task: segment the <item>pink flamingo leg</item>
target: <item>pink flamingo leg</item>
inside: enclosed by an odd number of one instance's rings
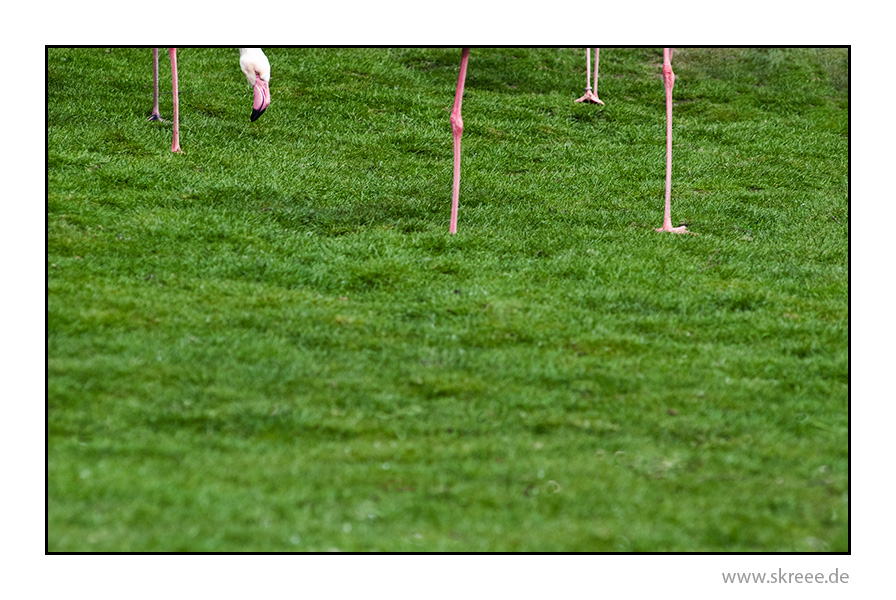
[[[599,66],[599,48],[595,48],[595,58],[594,81],[593,89],[590,83],[590,48],[586,48],[586,83],[585,94],[580,98],[574,101],[578,103],[584,102],[604,105],[604,102],[599,99],[597,95],[597,85]]]
[[[659,232],[689,233],[686,226],[672,227],[671,220],[671,185],[672,163],[672,93],[675,76],[672,70],[671,64],[672,48],[664,48],[664,55],[663,72],[666,94],[667,140],[666,180],[665,197],[665,203],[663,227],[655,230]]]
[[[470,48],[462,48],[462,58],[458,81],[454,106],[450,119],[453,134],[454,150],[454,172],[451,216],[449,234],[456,234],[458,213],[461,158],[461,140],[463,129],[463,123],[461,113],[461,107]]]
[[[173,133],[172,152],[182,152],[179,142],[179,113],[178,90],[177,65],[176,58],[176,48],[169,48],[169,52],[171,61],[173,97]]]
[[[158,59],[158,48],[153,48],[153,64],[154,86],[154,96],[152,113],[148,119],[148,121],[162,121],[159,109],[159,82]]]

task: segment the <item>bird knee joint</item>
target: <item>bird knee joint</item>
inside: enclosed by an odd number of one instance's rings
[[[452,113],[450,120],[453,132],[456,134],[462,133],[463,129],[463,121],[460,114]]]
[[[671,87],[674,85],[675,78],[675,74],[672,70],[671,65],[663,65],[663,73],[664,79],[666,86]]]

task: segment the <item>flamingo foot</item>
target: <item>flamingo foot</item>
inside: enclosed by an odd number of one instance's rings
[[[664,227],[654,229],[657,232],[665,232],[679,234],[683,234],[685,233],[693,235],[697,235],[697,234],[688,230],[686,226],[673,227],[669,224],[670,225],[664,225]]]
[[[154,121],[163,122],[163,120],[161,116],[157,113],[153,113],[146,121],[150,122]]]
[[[583,103],[581,102],[590,103],[604,105],[604,102],[600,100],[596,94],[591,91],[591,89],[586,89],[585,94],[580,98],[575,100],[576,103]]]

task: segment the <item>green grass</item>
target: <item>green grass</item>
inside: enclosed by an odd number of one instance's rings
[[[673,223],[686,222],[696,236],[659,235],[664,187],[665,119],[660,49],[607,49],[601,54],[600,107],[573,104],[585,81],[581,49],[473,49],[464,104],[464,167],[458,236],[448,236],[452,154],[449,117],[460,54],[458,49],[270,49],[273,104],[259,122],[249,124],[251,97],[233,50],[185,49],[179,51],[182,155],[172,155],[168,56],[161,67],[163,124],[145,122],[152,103],[149,49],[49,49],[48,67],[48,550],[53,551],[694,551],[848,551],[848,455],[848,59],[846,49],[681,49],[676,51]]]

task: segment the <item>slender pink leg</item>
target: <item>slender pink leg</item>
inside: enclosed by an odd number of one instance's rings
[[[590,79],[591,70],[590,61],[590,48],[586,48],[586,86],[585,88],[587,92],[592,90]]]
[[[177,67],[176,56],[176,48],[169,48],[171,62],[172,78],[173,100],[173,133],[172,152],[182,152],[179,142],[179,110],[178,87]]]
[[[590,69],[590,48],[586,48],[586,83],[585,94],[580,98],[574,101],[579,103],[584,102],[604,105],[604,102],[599,99],[597,95],[597,85],[599,66],[599,48],[595,48],[594,87],[591,86]]]
[[[665,203],[663,227],[655,230],[659,232],[689,233],[686,226],[672,227],[671,220],[671,185],[672,163],[672,93],[675,76],[672,70],[671,64],[672,48],[664,48],[664,55],[663,72],[666,94],[667,140],[666,180],[665,197]]]
[[[160,121],[162,120],[159,109],[159,81],[158,58],[158,48],[153,48],[153,64],[154,86],[154,97],[152,113],[148,120],[149,121]]]
[[[463,123],[461,113],[461,107],[470,48],[462,48],[462,58],[458,81],[454,106],[450,119],[453,134],[454,150],[454,172],[451,216],[449,234],[456,234],[458,213],[461,158],[461,140],[463,129]]]

